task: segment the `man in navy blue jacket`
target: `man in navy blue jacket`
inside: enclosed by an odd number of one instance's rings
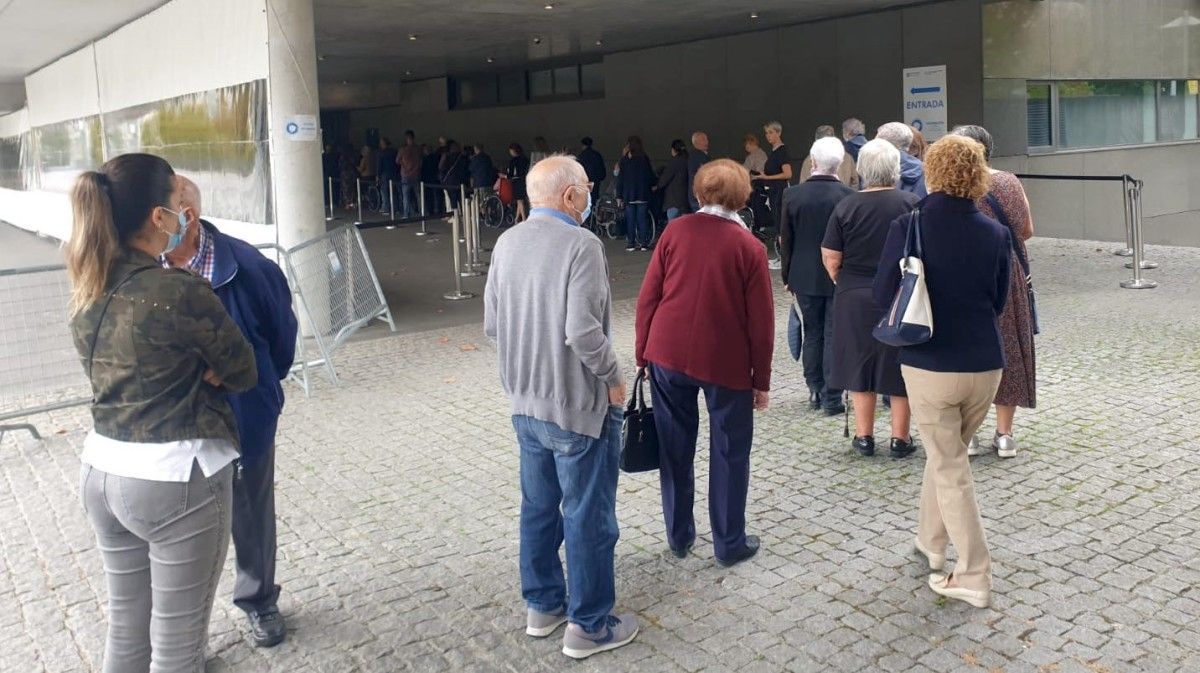
[[[274,449],[277,421],[285,401],[281,381],[288,375],[294,359],[298,326],[291,304],[291,292],[282,270],[249,244],[220,232],[211,223],[201,220],[201,197],[196,185],[180,175],[183,208],[189,211],[189,225],[184,241],[163,259],[165,265],[192,271],[208,280],[225,308],[253,347],[258,373],[258,387],[228,397],[238,423],[241,455],[239,473],[233,484],[232,536],[238,565],[233,602],[248,615],[253,642],[259,647],[272,647],[283,641],[287,631],[277,606],[280,587],[275,584],[276,530],[274,499]]]

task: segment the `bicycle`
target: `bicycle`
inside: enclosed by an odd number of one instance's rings
[[[592,229],[598,236],[602,234],[608,238],[617,239],[625,235],[625,211],[623,206],[614,194],[610,192],[601,196],[598,203],[594,207],[594,212],[592,218],[594,222]],[[653,212],[653,209],[647,208],[647,216],[650,233],[649,240],[643,240],[637,237],[636,244],[640,247],[650,248],[656,243],[665,223],[661,221],[661,217]]]
[[[492,192],[481,200],[479,213],[481,223],[490,228],[498,228],[512,226],[515,221],[515,205],[504,203],[500,195]]]

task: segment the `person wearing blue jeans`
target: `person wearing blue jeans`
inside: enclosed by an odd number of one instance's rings
[[[590,632],[602,627],[615,602],[614,549],[619,536],[615,505],[623,409],[610,407],[599,438],[573,433],[553,424],[520,414],[512,418],[521,450],[520,463],[522,499],[520,519],[520,565],[523,597],[531,608],[546,615],[566,609],[568,618]],[[570,575],[566,583],[558,550],[565,542]]]
[[[650,240],[648,217],[648,202],[643,201],[639,202],[630,202],[625,204],[625,217],[627,241],[627,249],[639,248],[644,250],[648,248]]]
[[[532,207],[527,218],[502,234],[493,251],[485,292],[485,335],[495,342],[501,383],[509,399],[520,455],[520,577],[527,608],[526,634],[546,638],[566,622],[562,652],[571,658],[584,658],[631,643],[639,631],[635,614],[614,614],[614,550],[619,535],[615,511],[620,428],[626,385],[611,339],[612,300],[603,245],[594,233],[580,226],[591,214],[591,186],[583,167],[572,156],[554,155],[535,163],[525,177],[525,188]],[[565,541],[569,574],[565,577],[558,551]]]

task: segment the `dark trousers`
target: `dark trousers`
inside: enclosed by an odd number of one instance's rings
[[[630,202],[625,204],[625,223],[628,247],[649,246],[651,239],[648,218],[648,202]]]
[[[803,332],[801,355],[805,379],[809,389],[820,395],[822,406],[828,409],[837,407],[843,391],[828,387],[833,358],[832,354],[833,338],[833,296],[797,295],[796,298],[802,318]]]
[[[681,373],[654,365],[652,369],[652,386],[655,422],[660,442],[660,477],[664,515],[669,545],[677,550],[691,544],[696,536],[693,512],[695,491],[694,466],[699,419],[698,393],[703,390],[710,417],[709,511],[715,551],[717,558],[730,558],[745,546],[745,515],[750,469],[750,455],[753,433],[753,393],[749,390],[734,390],[696,380]]]
[[[235,550],[237,571],[233,595],[235,605],[247,612],[260,612],[275,606],[281,589],[275,582],[277,540],[274,497],[274,476],[275,450],[273,445],[263,453],[242,459],[240,475],[233,482],[232,538]]]

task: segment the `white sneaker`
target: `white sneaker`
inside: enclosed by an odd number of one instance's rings
[[[968,456],[976,456],[985,455],[989,450],[982,447],[977,436],[973,436],[968,446],[967,453]]]
[[[948,587],[949,575],[931,574],[928,581],[929,587],[936,593],[949,598],[962,601],[979,608],[987,608],[990,604],[990,590],[974,590],[962,587]]]
[[[994,446],[1000,458],[1012,458],[1016,457],[1018,450],[1018,444],[1011,434],[1003,434],[997,433],[994,438]]]
[[[918,536],[914,540],[914,549],[925,556],[928,562],[930,571],[939,571],[944,568],[946,561],[946,555],[934,553],[925,549]]]

